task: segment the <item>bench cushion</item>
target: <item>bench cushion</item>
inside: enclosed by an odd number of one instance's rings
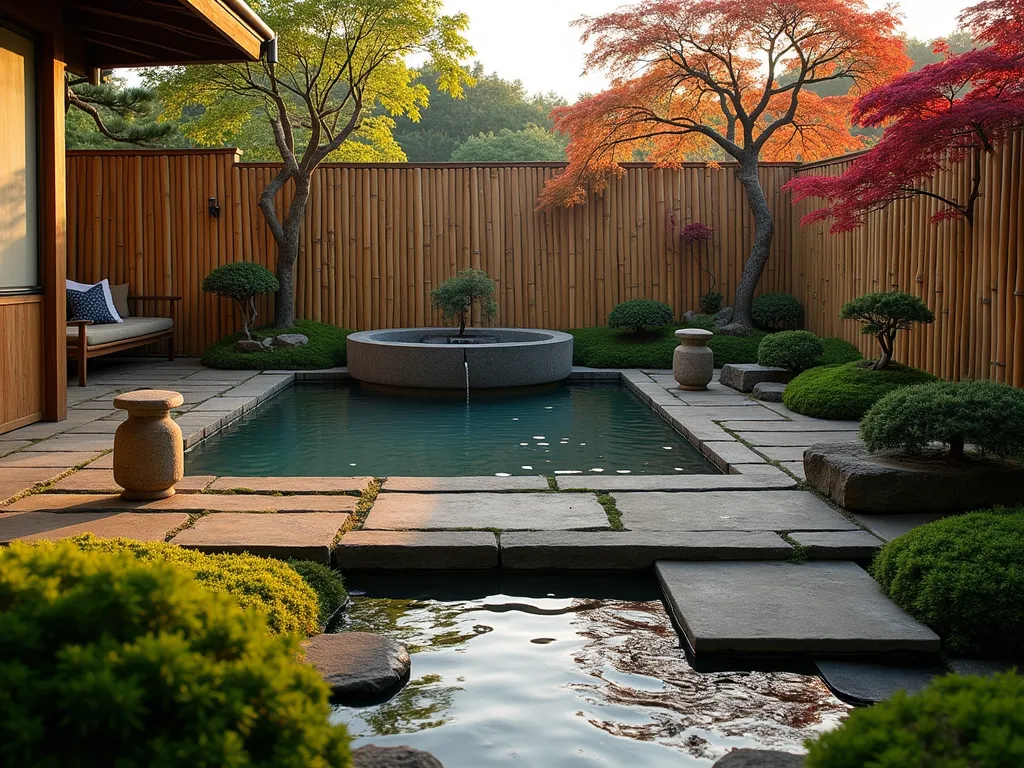
[[[121,341],[169,330],[173,327],[173,322],[170,318],[154,317],[127,317],[121,323],[86,326],[86,333],[87,345],[92,346]],[[78,326],[68,326],[67,331],[67,338],[77,340],[78,332]]]

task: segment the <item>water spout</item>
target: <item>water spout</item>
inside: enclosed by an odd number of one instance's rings
[[[466,392],[466,401],[468,405],[470,398],[470,382],[468,360],[467,358],[464,362],[465,370]]]

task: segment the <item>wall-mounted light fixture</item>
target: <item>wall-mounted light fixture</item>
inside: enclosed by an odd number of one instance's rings
[[[208,203],[208,211],[211,217],[215,218],[219,218],[220,212],[221,209],[219,205],[216,197],[210,197]]]

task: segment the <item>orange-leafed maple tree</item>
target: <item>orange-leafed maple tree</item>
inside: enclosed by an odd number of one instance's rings
[[[632,159],[637,148],[658,165],[671,166],[709,149],[738,163],[737,178],[743,186],[755,224],[753,244],[733,299],[734,317],[726,332],[743,333],[752,326],[750,309],[756,286],[769,256],[773,232],[771,212],[756,171],[760,160],[813,160],[861,148],[863,140],[850,134],[849,111],[856,97],[910,68],[898,30],[899,17],[890,10],[871,11],[863,0],[648,0],[616,12],[577,20],[584,42],[593,44],[586,62],[587,70],[604,70],[612,77],[610,89],[554,111],[556,127],[570,136],[567,169],[549,182],[542,195],[542,205],[575,205],[606,186],[609,176],[623,173],[618,163]],[[808,87],[843,77],[853,84],[847,96],[820,97]]]

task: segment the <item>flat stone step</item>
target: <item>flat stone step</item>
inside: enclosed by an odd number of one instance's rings
[[[564,475],[556,478],[558,486],[561,490],[582,489],[605,491],[698,491],[773,489],[791,489],[796,487],[796,482],[785,473],[769,465],[753,467],[743,467],[742,473],[736,474],[627,475]]]
[[[58,468],[36,467],[0,467],[0,503],[20,494],[38,485],[46,482],[60,475],[64,470]]]
[[[344,570],[388,569],[393,570],[436,570],[490,569],[498,567],[498,547],[495,534],[485,531],[402,531],[359,530],[347,532],[340,540],[335,551],[336,566]]]
[[[329,565],[336,535],[349,519],[349,514],[324,512],[260,514],[223,512],[206,515],[199,519],[190,527],[177,534],[171,542],[207,553],[248,553],[259,556],[285,559],[294,558],[314,561]]]
[[[300,494],[333,493],[362,493],[372,480],[370,476],[361,477],[219,477],[208,487],[209,491],[233,491],[242,490],[259,493],[296,493]]]
[[[737,432],[858,432],[860,421],[847,421],[804,418],[799,421],[787,421],[773,411],[764,409],[776,419],[775,421],[759,420],[751,420],[742,415],[736,419],[723,422],[723,426]]]
[[[853,562],[818,562],[799,564],[786,563],[700,562],[659,562],[655,569],[672,612],[694,654],[861,654],[938,653],[941,644],[937,635],[889,601],[873,578]]]
[[[8,509],[12,511],[52,511],[61,512],[84,511],[174,511],[197,512],[207,511],[220,512],[352,512],[359,500],[353,496],[331,495],[307,496],[300,495],[280,496],[253,494],[241,494],[183,493],[164,499],[152,501],[124,501],[119,495],[58,493],[42,493],[28,496],[10,505]]]
[[[756,384],[769,382],[786,384],[794,378],[796,374],[784,368],[768,367],[755,364],[728,364],[723,366],[719,378],[720,383],[737,391],[747,393],[751,392]]]
[[[119,493],[123,490],[115,481],[112,469],[97,469],[85,468],[69,475],[54,485],[52,490],[63,492],[108,494]],[[214,480],[214,476],[185,476],[175,486],[175,492],[180,493],[197,493],[202,491]]]
[[[856,531],[807,532],[795,532],[789,535],[796,542],[806,548],[809,556],[815,559],[862,560],[871,559],[881,548],[884,543],[868,531],[858,530]]]
[[[802,491],[775,490],[771,491],[720,491],[682,494],[661,492],[639,493],[618,493],[615,498],[625,528],[634,531],[770,531],[785,532],[805,530],[858,530],[855,525],[810,493]]]
[[[474,493],[462,494],[390,493],[379,495],[362,528],[368,530],[492,529],[515,530],[564,530],[609,527],[609,522],[604,509],[592,494],[576,493]]]
[[[47,467],[65,470],[77,465],[89,462],[99,456],[99,452],[92,451],[72,452],[21,452],[10,454],[0,459],[0,472],[5,472],[10,468],[32,468]]]
[[[547,478],[540,475],[526,476],[498,477],[494,476],[442,477],[388,477],[382,485],[382,491],[389,492],[440,493],[465,493],[510,491],[549,490]]]
[[[169,533],[188,522],[189,514],[180,512],[166,513],[97,512],[73,513],[40,512],[0,513],[0,543],[5,544],[15,540],[26,541],[55,540],[88,533],[101,537],[124,537],[144,541],[164,541]]]
[[[858,432],[848,431],[836,431],[832,432],[812,431],[806,432],[788,431],[782,432],[750,431],[737,433],[740,438],[754,446],[791,447],[809,446],[813,444],[826,443],[856,442],[860,440]]]
[[[580,531],[576,532],[544,531],[540,532],[508,532],[501,535],[501,567],[509,569],[544,569],[561,570],[584,569],[648,569],[660,560],[774,560],[787,558],[792,552],[792,547],[776,534],[765,532],[646,532]]]
[[[816,659],[815,664],[822,679],[835,694],[847,702],[858,704],[872,704],[891,698],[894,693],[901,690],[909,694],[920,692],[937,676],[944,674],[948,671],[939,664],[907,666],[901,666],[838,660]]]
[[[760,401],[782,403],[784,393],[788,384],[771,382],[760,382],[754,385],[752,392],[754,397]]]

